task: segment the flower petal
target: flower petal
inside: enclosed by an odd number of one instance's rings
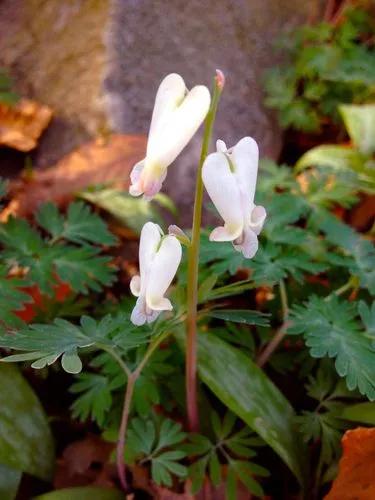
[[[255,194],[258,167],[259,153],[258,145],[254,139],[250,137],[243,137],[231,150],[231,158],[235,168],[235,174],[241,187],[243,199],[246,201],[247,207],[253,203]]]
[[[148,162],[161,168],[166,168],[171,164],[189,142],[203,121],[207,114],[210,104],[210,94],[208,90],[205,86],[196,86],[190,91],[182,102],[173,112],[169,114],[168,119],[163,120],[162,126],[153,129],[153,134],[149,139],[147,151],[146,166]]]
[[[257,235],[259,235],[263,227],[267,214],[265,208],[262,206],[255,206],[251,212],[250,217],[250,221],[249,225],[252,231]]]
[[[146,292],[146,300],[147,306],[154,310],[172,310],[172,305],[168,299],[163,298],[175,275],[181,260],[182,250],[180,242],[173,236],[166,236],[163,239],[159,249],[153,260],[148,278]]]
[[[160,84],[156,95],[152,118],[149,133],[149,141],[152,141],[152,137],[157,129],[160,128],[174,110],[180,105],[184,98],[187,91],[185,83],[182,77],[176,73],[172,73],[165,77]]]
[[[131,184],[129,188],[129,193],[133,196],[140,196],[143,192],[142,181],[141,181],[143,169],[144,169],[145,159],[143,159],[143,160],[137,163],[133,168],[130,174],[130,178]]]
[[[131,293],[138,298],[141,292],[141,279],[139,275],[137,275],[133,277],[130,282],[130,287]]]
[[[149,276],[150,270],[163,234],[161,228],[156,224],[148,221],[143,227],[141,233],[139,251],[139,260],[140,274],[141,286],[140,293],[144,295]]]
[[[244,257],[250,259],[254,257],[257,252],[258,248],[258,239],[256,233],[248,228],[244,230],[242,242],[238,243],[234,242],[233,245],[236,250],[242,252]]]
[[[130,319],[133,324],[137,326],[141,326],[145,324],[147,320],[146,314],[145,301],[144,297],[140,296],[137,300],[135,305],[132,311]]]
[[[216,241],[231,241],[239,237],[243,230],[244,219],[241,206],[240,193],[239,188],[234,175],[231,171],[227,157],[224,153],[212,153],[205,160],[202,171],[202,178],[206,189],[211,199],[225,223],[224,228],[218,228],[212,234],[210,238]]]
[[[226,144],[222,139],[221,141],[220,139],[216,141],[216,146],[217,152],[225,153],[227,152],[227,148]]]
[[[131,314],[131,321],[134,325],[139,326],[143,326],[146,322],[150,323],[156,320],[160,313],[159,311],[155,311],[148,308],[146,304],[145,297],[141,295],[137,300],[136,305],[135,305]]]

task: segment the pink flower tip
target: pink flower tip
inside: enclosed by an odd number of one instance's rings
[[[221,90],[224,88],[225,82],[225,76],[223,72],[219,69],[216,69],[216,78],[215,76],[216,83],[219,89]]]

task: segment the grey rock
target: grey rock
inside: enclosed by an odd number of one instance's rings
[[[281,134],[274,115],[263,107],[262,77],[264,70],[280,61],[280,53],[275,50],[274,43],[281,32],[306,20],[312,2],[303,2],[296,0],[114,0],[112,4],[111,19],[107,36],[107,45],[110,57],[107,75],[104,84],[107,104],[112,125],[116,131],[147,133],[157,86],[167,73],[176,72],[183,76],[188,86],[202,83],[210,86],[216,68],[222,69],[227,78],[225,91],[222,96],[213,138],[220,138],[232,145],[245,135],[251,135],[259,142],[262,156],[278,157],[281,145]],[[183,222],[188,222],[191,214],[195,172],[199,156],[201,136],[199,134],[170,168],[165,186],[168,192],[182,209]]]

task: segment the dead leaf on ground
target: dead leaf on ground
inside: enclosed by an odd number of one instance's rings
[[[349,221],[352,226],[359,231],[365,231],[371,228],[374,223],[375,217],[375,195],[362,195],[360,201],[351,211]]]
[[[54,166],[45,169],[35,170],[32,175],[10,182],[10,195],[12,207],[5,207],[4,212],[7,217],[11,214],[19,216],[27,216],[33,213],[40,204],[47,201],[52,201],[61,206],[67,204],[73,197],[75,193],[93,185],[104,184],[123,189],[127,189],[129,182],[129,173],[134,164],[144,157],[146,146],[146,137],[139,135],[112,135],[107,140],[99,139],[83,145],[63,158]]]
[[[334,482],[332,488],[324,500],[375,500],[375,428],[358,428],[356,429],[347,431],[342,438],[343,454],[339,464],[339,472],[337,477]]]
[[[38,140],[43,131],[48,125],[52,116],[52,110],[48,106],[40,104],[34,101],[26,99],[21,99],[16,105],[12,106],[0,103],[0,145],[16,149],[23,152],[27,152],[35,148]]]
[[[89,435],[83,439],[72,443],[66,447],[61,458],[57,460],[57,465],[53,484],[56,489],[79,486],[92,485],[107,487],[111,487],[115,485],[114,479],[116,476],[114,464],[110,463],[110,456],[113,451],[113,444],[107,442],[94,435]]]

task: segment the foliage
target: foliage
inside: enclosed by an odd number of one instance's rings
[[[375,27],[370,13],[357,7],[346,9],[342,22],[338,24],[323,22],[313,26],[304,26],[287,35],[282,45],[289,55],[290,63],[268,70],[265,81],[267,95],[265,101],[268,106],[278,110],[279,120],[282,127],[290,127],[307,132],[319,132],[328,118],[338,122],[337,106],[343,103],[362,103],[371,101],[374,96],[375,69],[375,54],[373,41],[375,32]]]
[[[3,103],[7,105],[12,105],[16,104],[20,97],[14,92],[13,88],[13,84],[12,80],[5,69],[0,67],[0,104]]]
[[[31,301],[30,297],[21,289],[36,284],[42,293],[52,296],[56,285],[61,282],[67,284],[73,292],[86,294],[90,291],[100,292],[104,287],[112,284],[115,279],[115,270],[110,257],[100,255],[101,249],[98,245],[113,245],[116,241],[102,220],[80,201],[70,205],[65,218],[51,202],[41,206],[34,218],[46,235],[24,219],[11,217],[0,226],[0,301],[3,305],[0,314],[0,320],[4,325],[13,326],[19,324],[19,320],[12,312],[22,309],[23,304]],[[0,186],[3,196],[6,192],[6,184]]]
[[[300,416],[296,417],[296,421],[303,436],[305,441],[315,444],[319,443],[319,456],[318,461],[319,465],[318,470],[321,474],[326,467],[326,475],[318,479],[325,481],[331,479],[329,466],[336,463],[341,453],[340,443],[342,432],[349,426],[342,418],[342,411],[345,407],[345,400],[353,396],[340,381],[337,380],[329,362],[321,362],[315,376],[309,375],[306,387],[307,394],[311,399],[316,401],[316,407],[312,410],[304,410]]]
[[[34,324],[9,334],[5,333],[0,336],[0,347],[26,351],[21,354],[17,354],[2,358],[2,362],[29,361],[33,360],[32,367],[36,369],[40,369],[55,362],[60,356],[63,369],[69,373],[79,373],[82,369],[82,363],[77,353],[78,349],[91,348],[114,349],[124,351],[134,348],[147,340],[148,333],[134,327],[130,322],[128,316],[119,314],[117,317],[105,316],[99,321],[87,316],[81,316],[80,325],[76,325],[64,319],[56,318],[52,324]]]
[[[335,359],[335,366],[338,374],[346,379],[346,383],[349,390],[358,389],[360,393],[367,396],[371,401],[375,400],[375,348],[367,330],[362,329],[360,324],[357,320],[358,311],[355,305],[338,299],[335,295],[326,299],[311,295],[309,299],[304,305],[296,305],[292,312],[293,326],[289,329],[289,333],[302,333],[313,357],[320,358],[327,356]]]
[[[3,480],[12,482],[17,481],[16,472],[24,472],[46,480],[51,479],[53,470],[54,452],[54,446],[51,433],[47,419],[37,396],[15,366],[0,365],[0,469],[4,475]],[[4,484],[1,480],[0,492]],[[7,472],[3,467],[10,468]]]
[[[351,170],[358,188],[371,194],[375,193],[375,171],[374,167],[375,163],[374,157],[375,149],[375,105],[369,104],[360,106],[351,105],[341,106],[339,108],[349,135],[352,141],[352,147],[331,145],[320,145],[310,150],[301,157],[296,165],[297,170],[299,171],[313,165],[315,166],[330,167],[334,170],[339,171]]]
[[[222,421],[216,412],[211,412],[210,419],[213,434],[211,438],[193,433],[184,448],[195,460],[189,468],[189,475],[192,481],[192,494],[196,493],[201,489],[206,473],[214,486],[219,486],[223,480],[223,463],[227,466],[226,479],[226,499],[233,500],[237,498],[237,481],[241,482],[249,492],[257,496],[264,496],[263,488],[253,476],[266,477],[270,474],[265,468],[255,463],[251,459],[255,457],[256,453],[253,448],[264,444],[246,427],[236,428],[236,417],[232,412],[227,412]]]

